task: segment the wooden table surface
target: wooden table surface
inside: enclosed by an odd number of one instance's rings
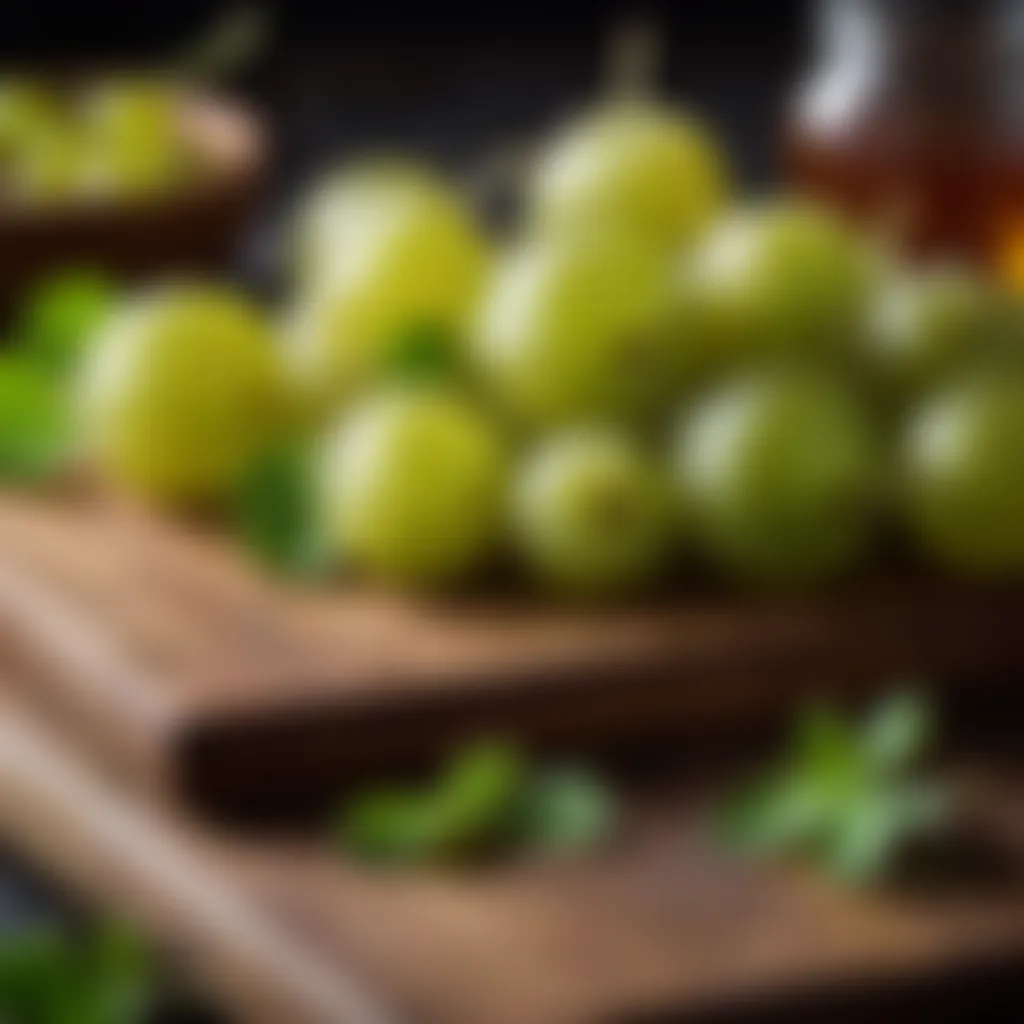
[[[461,874],[369,872],[344,862],[313,832],[258,837],[229,834],[154,804],[98,770],[47,723],[8,698],[0,708],[0,837],[79,893],[129,914],[184,960],[240,1019],[266,1022],[407,1021],[528,1024],[639,1019],[701,1019],[710,1012],[732,1012],[744,1021],[797,1004],[810,994],[842,993],[930,979],[971,978],[1001,964],[1024,965],[1024,775],[1006,771],[979,773],[979,833],[984,839],[984,870],[966,883],[860,896],[846,894],[811,875],[730,862],[707,836],[701,791],[673,783],[627,791],[627,823],[619,843],[593,858],[573,864],[514,864]]]
[[[1024,590],[963,587],[904,569],[871,576],[825,595],[749,597],[694,582],[652,603],[612,609],[565,608],[510,595],[472,594],[448,602],[404,599],[340,581],[304,589],[271,580],[220,534],[147,515],[101,496],[79,502],[0,499],[0,640],[32,673],[31,691],[118,769],[222,811],[274,800],[287,803],[331,794],[344,782],[436,759],[464,737],[505,732],[545,749],[607,748],[706,735],[733,725],[787,714],[811,692],[864,692],[899,673],[969,688],[1024,675],[1024,650],[1016,629],[1024,617]]]

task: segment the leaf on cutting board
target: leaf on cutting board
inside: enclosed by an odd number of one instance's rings
[[[827,825],[827,818],[822,809],[831,802],[831,797],[814,778],[807,779],[781,774],[750,785],[727,799],[715,811],[714,830],[719,839],[731,848],[744,853],[759,856],[774,856],[793,851],[811,848],[818,843]]]
[[[586,851],[604,843],[614,832],[619,818],[616,803],[607,784],[591,771],[580,765],[567,765],[540,771],[528,786],[514,831],[519,843],[532,852],[556,856],[573,854]]]
[[[362,860],[377,863],[446,863],[482,854],[502,839],[521,797],[525,781],[525,764],[517,748],[498,740],[477,742],[459,751],[434,781],[423,787],[373,789],[354,798],[343,811],[336,834],[345,850]]]
[[[416,865],[461,863],[511,853],[562,855],[583,853],[609,837],[618,819],[612,791],[583,767],[532,769],[519,749],[501,740],[478,741],[460,750],[432,783],[419,787],[374,789],[354,797],[343,810],[334,831],[339,846],[348,854],[368,863]]]
[[[715,822],[718,838],[737,851],[760,857],[792,856],[807,859],[841,882],[858,885],[874,884],[887,876],[914,842],[937,835],[951,820],[956,808],[949,789],[942,781],[923,776],[920,764],[932,735],[932,714],[927,702],[920,696],[900,691],[882,702],[860,723],[848,721],[834,711],[818,708],[804,714],[798,721],[790,748],[779,764],[771,766],[759,780],[725,801],[717,810]]]
[[[878,771],[901,771],[915,764],[928,750],[936,731],[933,710],[923,695],[912,690],[902,690],[879,706],[865,724],[863,740],[866,755]]]

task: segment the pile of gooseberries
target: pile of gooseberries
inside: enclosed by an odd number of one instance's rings
[[[104,326],[85,368],[81,404],[93,462],[117,484],[157,502],[178,506],[225,503],[249,461],[276,435],[309,439],[319,518],[333,562],[352,575],[417,590],[456,586],[498,570],[538,590],[594,599],[636,594],[700,572],[756,588],[823,585],[863,567],[887,537],[901,536],[944,572],[1002,578],[1024,576],[1024,319],[1019,302],[979,272],[955,266],[909,267],[826,210],[794,196],[739,205],[720,149],[697,121],[665,105],[635,100],[602,106],[558,134],[540,153],[524,195],[524,220],[511,237],[492,239],[454,186],[416,162],[370,161],[345,169],[320,186],[302,208],[290,243],[294,280],[287,307],[272,317],[228,288],[200,284],[164,286],[128,303]]]
[[[167,81],[141,77],[112,77],[78,83],[56,83],[30,78],[13,78],[0,83],[0,197],[10,204],[29,207],[99,201],[140,199],[163,195],[179,187],[199,172],[201,161],[184,128],[178,91]]]

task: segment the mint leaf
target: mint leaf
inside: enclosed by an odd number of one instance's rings
[[[42,283],[29,296],[15,325],[14,334],[15,343],[27,358],[39,364],[40,368],[57,376],[64,376],[74,371],[93,336],[111,312],[117,299],[117,291],[111,281],[101,274],[87,270],[67,271]]]
[[[373,790],[354,799],[344,812],[336,830],[336,839],[345,850],[361,861],[379,864],[412,864],[431,859],[435,853],[431,833],[429,802],[421,794],[395,789]]]
[[[932,710],[920,694],[908,691],[896,694],[877,708],[866,724],[863,739],[865,756],[876,770],[885,772],[902,770],[914,764],[926,751],[935,731]]]
[[[821,856],[830,873],[835,877],[850,884],[862,885],[876,882],[885,874],[898,853],[904,838],[904,822],[898,804],[880,793],[865,793],[862,799],[852,804],[844,815],[838,818],[821,851]]]
[[[527,784],[528,770],[523,753],[510,744],[499,740],[477,741],[465,748],[452,759],[440,778],[429,802],[434,852],[443,856],[458,858],[482,854],[505,838],[513,815]]]
[[[0,1020],[32,1024],[59,1020],[60,1005],[72,974],[71,955],[67,942],[58,932],[49,929],[32,931],[6,937],[0,943]]]
[[[832,800],[829,790],[817,784],[815,778],[781,775],[749,786],[725,801],[716,811],[714,825],[716,833],[725,844],[737,851],[756,856],[773,856],[812,848],[819,843],[827,821],[826,809]]]
[[[329,563],[328,546],[320,518],[313,480],[312,456],[307,444],[283,439],[269,446],[258,454],[244,475],[234,503],[234,520],[237,534],[264,565],[282,574],[305,578],[318,576],[327,570]]]
[[[849,884],[872,884],[883,878],[898,864],[904,852],[918,840],[933,837],[950,821],[954,807],[948,791],[940,782],[918,777],[918,766],[931,734],[931,713],[922,698],[898,694],[879,704],[860,724],[848,721],[833,710],[817,708],[803,715],[796,725],[790,749],[779,764],[770,768],[762,779],[726,800],[715,814],[716,831],[722,841],[739,852],[761,857],[798,856],[813,862],[834,877]]]
[[[552,855],[576,854],[602,844],[613,832],[617,821],[617,809],[610,790],[598,777],[580,766],[566,766],[539,773],[527,789],[514,831],[519,842],[531,851]]]
[[[73,451],[74,433],[72,419],[63,390],[31,363],[13,354],[0,355],[0,480],[25,484],[40,483],[57,475],[69,465]]]
[[[457,754],[432,785],[419,789],[376,789],[354,799],[343,814],[338,834],[346,849],[361,859],[379,863],[435,863],[461,860],[486,853],[503,839],[525,786],[525,763],[517,749],[498,740],[474,743]]]
[[[146,949],[132,931],[112,922],[84,933],[47,929],[18,933],[0,939],[0,1020],[14,1024],[140,1024],[154,1000],[157,974]]]
[[[604,840],[614,830],[617,814],[610,790],[580,766],[533,771],[518,748],[499,740],[479,741],[460,750],[431,784],[420,787],[374,789],[354,797],[343,810],[333,832],[341,849],[362,861],[384,865],[453,864],[518,851],[554,855],[579,854]]]
[[[799,717],[796,727],[790,764],[796,772],[817,776],[823,784],[843,785],[851,783],[863,769],[863,762],[859,739],[855,727],[845,720],[836,709],[816,704]]]
[[[953,810],[951,795],[946,788],[930,782],[911,781],[866,791],[860,800],[838,822],[829,846],[824,852],[831,874],[848,882],[860,885],[873,884],[883,880],[899,864],[906,849],[912,844],[936,836],[949,823]]]
[[[101,925],[84,948],[83,962],[86,975],[92,980],[91,998],[96,1024],[142,1021],[153,1001],[156,971],[148,950],[136,934],[122,923],[113,921]]]
[[[106,279],[87,271],[72,271],[43,282],[30,296],[16,322],[10,348],[0,356],[0,481],[37,484],[60,474],[68,467],[73,451],[74,427],[67,381],[91,337],[112,307],[115,292]]]
[[[462,370],[459,340],[447,329],[431,323],[414,323],[403,328],[383,346],[378,369],[379,377],[385,382],[407,383],[418,384],[449,380],[460,375]]]

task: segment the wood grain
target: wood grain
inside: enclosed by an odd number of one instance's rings
[[[687,1021],[728,1007],[751,1022],[815,994],[826,1020],[850,992],[959,976],[970,977],[994,962],[1024,966],[1024,774],[1007,772],[979,777],[980,802],[974,833],[1000,854],[1001,871],[984,874],[984,884],[852,896],[809,876],[730,862],[708,839],[702,793],[671,784],[629,793],[625,829],[616,845],[584,862],[521,863],[462,873],[378,874],[346,864],[311,835],[263,836],[259,843],[203,828],[139,800],[104,778],[48,727],[8,701],[0,705],[0,837],[82,893],[139,921],[155,937],[179,952],[219,998],[249,1021],[308,1024],[414,1021],[450,1024],[559,1024],[651,1018]]]
[[[187,825],[163,820],[151,810],[117,792],[36,721],[5,698],[0,700],[0,784],[4,793],[0,818],[0,831],[14,846],[75,889],[149,927],[165,947],[175,951],[187,971],[207,984],[248,1020],[264,1022],[384,1021],[388,1019],[345,973],[342,964],[317,962],[311,951],[300,951],[275,921],[241,889],[223,863],[199,855],[198,838]]]
[[[549,747],[642,742],[661,736],[691,734],[784,711],[809,691],[861,690],[896,673],[930,674],[952,683],[1007,680],[1024,667],[1024,646],[1016,636],[1024,616],[1024,593],[957,588],[908,574],[868,580],[824,597],[759,599],[695,589],[643,607],[601,611],[548,607],[493,595],[471,595],[452,602],[410,600],[340,584],[303,590],[270,580],[216,534],[159,520],[102,499],[58,502],[0,499],[0,639],[32,679],[31,690],[123,768],[199,800],[225,807],[334,791],[345,780],[433,758],[465,734],[500,731]]]

